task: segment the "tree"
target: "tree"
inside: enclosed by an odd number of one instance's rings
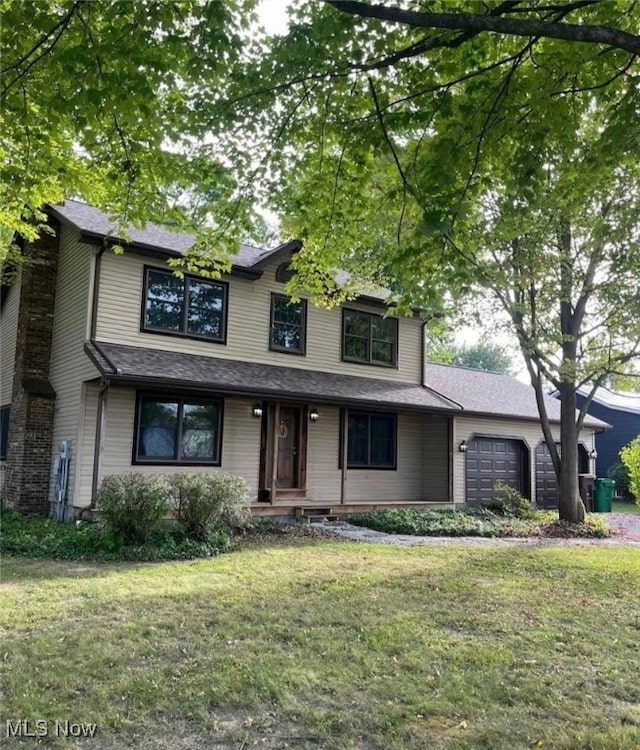
[[[427,350],[427,360],[434,362],[507,374],[511,374],[513,363],[507,351],[502,347],[496,344],[480,342],[475,344],[459,346],[450,341],[448,342],[439,342],[434,347]]]
[[[504,311],[519,343],[537,398],[542,427],[560,484],[560,516],[566,520],[581,521],[585,512],[578,495],[578,437],[590,398],[576,416],[576,388],[589,382],[596,386],[640,353],[639,232],[640,147],[638,66],[640,6],[602,2],[524,4],[516,1],[483,3],[484,13],[452,12],[450,3],[431,3],[427,14],[387,6],[329,0],[328,5],[299,4],[288,36],[272,40],[271,53],[242,63],[227,94],[221,122],[228,133],[241,126],[256,155],[268,153],[259,181],[261,195],[270,194],[285,217],[284,227],[306,241],[296,261],[299,280],[319,298],[334,300],[333,268],[343,267],[359,279],[390,285],[400,294],[399,309],[415,305],[444,311],[464,298],[490,295]],[[543,397],[548,382],[559,390],[561,405],[561,451],[556,450]],[[225,144],[229,154],[237,153],[238,141],[234,135]]]
[[[637,504],[640,504],[640,435],[620,450],[620,456],[623,464],[627,470],[629,481],[629,488],[631,493],[634,497]]]
[[[175,0],[171,3],[140,0],[82,2],[78,0],[35,0],[31,2],[4,0],[0,5],[2,55],[0,61],[0,265],[18,234],[32,241],[44,227],[43,205],[78,196],[110,212],[124,225],[139,225],[153,219],[181,228],[199,229],[215,222],[214,209],[223,215],[230,200],[237,220],[249,213],[250,207],[237,203],[232,174],[222,166],[212,145],[206,142],[207,124],[197,116],[201,101],[223,87],[228,66],[238,59],[245,37],[255,20],[253,0],[228,0],[224,3]]]

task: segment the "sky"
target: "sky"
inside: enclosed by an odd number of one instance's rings
[[[258,14],[264,27],[269,34],[282,34],[286,32],[287,28],[287,9],[290,4],[288,0],[262,0],[258,7]]]

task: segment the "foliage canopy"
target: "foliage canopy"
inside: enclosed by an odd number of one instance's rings
[[[222,90],[227,69],[241,54],[243,37],[255,21],[252,0],[203,3],[198,0],[178,0],[170,3],[135,0],[84,2],[76,0],[35,0],[31,2],[0,1],[2,48],[0,74],[0,262],[4,259],[16,233],[32,240],[43,226],[42,206],[76,196],[111,212],[124,226],[154,220],[198,230],[215,220],[214,208],[226,217],[225,206],[232,202],[237,220],[241,218],[232,175],[222,164],[210,142],[206,143],[204,125],[197,115],[202,101]]]

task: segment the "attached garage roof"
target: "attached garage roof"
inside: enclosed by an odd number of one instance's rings
[[[424,381],[435,391],[460,405],[463,411],[489,416],[531,420],[539,420],[534,388],[525,384],[510,376],[498,373],[461,367],[426,363]],[[560,422],[560,402],[555,398],[545,395],[545,402],[549,419],[555,422]],[[586,416],[584,426],[599,428],[607,428],[608,424],[594,417]]]
[[[207,356],[115,344],[86,342],[85,349],[103,375],[115,383],[160,387],[187,388],[250,395],[257,397],[284,397],[328,403],[340,403],[435,411],[460,411],[460,407],[446,398],[420,385],[289,367],[246,362]]]

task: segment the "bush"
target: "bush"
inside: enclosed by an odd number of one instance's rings
[[[234,549],[233,541],[227,532],[220,530],[211,534],[205,543],[185,538],[183,534],[176,533],[176,523],[166,521],[162,526],[163,534],[150,542],[124,546],[115,543],[112,537],[103,535],[102,524],[91,522],[62,523],[49,519],[26,518],[15,512],[3,512],[2,517],[2,533],[0,537],[0,552],[4,555],[11,555],[24,557],[81,561],[150,561],[188,559],[214,556]]]
[[[530,502],[516,489],[501,480],[497,480],[494,485],[494,498],[485,506],[504,515],[520,518],[531,518],[535,515],[535,511]]]
[[[388,533],[431,536],[445,536],[516,537],[539,536],[541,523],[552,520],[553,514],[537,513],[535,520],[505,516],[494,512],[487,508],[464,508],[456,510],[433,510],[403,509],[378,511],[350,516],[349,521],[353,524]]]
[[[207,540],[213,529],[224,529],[230,531],[246,528],[250,524],[251,516],[249,505],[248,487],[245,480],[238,476],[222,473],[182,473],[167,477],[172,492],[176,519],[182,524],[188,537],[201,541]]]
[[[432,510],[404,509],[379,511],[354,515],[348,518],[351,523],[387,533],[432,536],[531,537],[602,538],[612,535],[604,519],[597,516],[588,516],[584,523],[572,524],[558,520],[557,513],[536,511],[528,518],[520,518],[498,514],[486,508],[463,508],[458,510]]]
[[[115,546],[138,544],[144,544],[160,534],[162,529],[162,523],[171,506],[171,491],[165,477],[158,475],[148,475],[137,473],[106,476],[98,491],[97,506],[105,531],[114,541]]]
[[[636,503],[640,505],[640,435],[639,435],[627,445],[620,450],[620,457],[627,470],[629,478],[629,485],[630,491],[634,498]]]
[[[609,468],[608,473],[608,477],[614,480],[616,490],[623,499],[627,501],[632,501],[629,473],[627,467],[619,461]]]

